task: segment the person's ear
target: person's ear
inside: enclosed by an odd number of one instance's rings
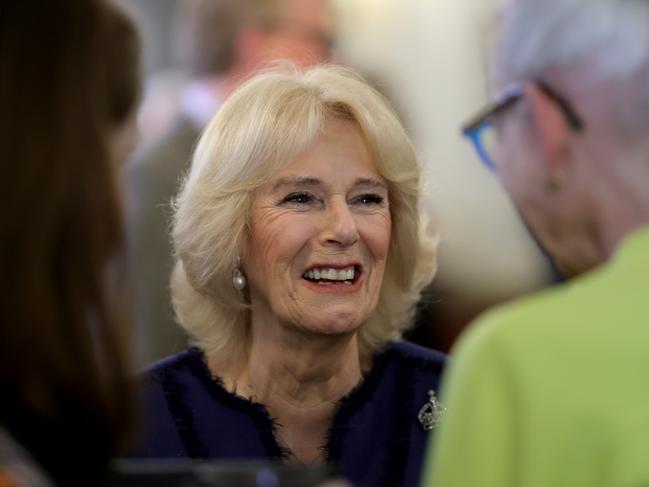
[[[565,171],[565,165],[569,160],[565,156],[568,152],[572,132],[558,104],[547,95],[537,84],[531,82],[524,85],[524,93],[530,107],[532,124],[537,134],[538,139],[548,171],[553,174]]]

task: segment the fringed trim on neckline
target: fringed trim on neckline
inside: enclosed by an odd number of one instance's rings
[[[279,444],[276,435],[276,428],[281,425],[271,416],[266,408],[261,404],[229,392],[220,378],[211,374],[205,362],[203,352],[195,347],[188,350],[186,357],[186,364],[213,398],[217,401],[231,406],[236,409],[247,412],[252,418],[268,457],[271,460],[285,460],[291,457],[291,452]]]
[[[187,408],[183,400],[185,396],[184,391],[184,386],[180,383],[176,381],[173,377],[166,369],[162,368],[153,372],[154,376],[159,380],[165,395],[172,416],[176,427],[182,442],[189,457],[195,459],[207,459],[209,456],[209,452],[199,437],[194,426],[193,418],[189,408]]]
[[[344,440],[351,429],[350,422],[352,415],[360,409],[365,404],[371,400],[386,367],[389,350],[377,354],[374,358],[371,370],[361,383],[339,401],[339,406],[332,425],[327,434],[325,449],[328,451],[327,457],[327,461],[336,464],[340,464],[344,445]]]

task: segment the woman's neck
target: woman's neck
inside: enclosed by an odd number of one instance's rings
[[[362,378],[356,334],[337,336],[311,335],[293,327],[277,323],[252,321],[249,347],[242,360],[232,361],[225,368],[222,361],[208,360],[213,373],[222,377],[226,388],[232,392],[263,404],[280,425],[277,430],[278,437],[292,453],[297,461],[308,463],[322,459],[322,449],[340,399],[346,395],[359,383]]]

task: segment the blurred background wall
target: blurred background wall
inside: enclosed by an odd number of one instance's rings
[[[425,207],[440,237],[438,276],[429,294],[431,301],[420,318],[419,340],[446,350],[459,330],[472,318],[487,307],[533,290],[547,283],[552,278],[549,266],[529,237],[512,206],[500,187],[497,177],[482,166],[468,142],[460,137],[459,126],[488,100],[488,86],[486,69],[488,48],[496,17],[496,0],[332,0],[339,14],[337,60],[358,69],[392,100],[413,139],[426,171]],[[173,113],[175,106],[174,92],[184,79],[173,51],[174,25],[178,2],[174,0],[118,0],[135,18],[143,34],[148,94],[144,101],[156,112],[155,123],[164,123],[165,112]],[[143,127],[144,143],[161,129]]]

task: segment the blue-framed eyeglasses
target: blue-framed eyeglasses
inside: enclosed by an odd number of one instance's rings
[[[486,107],[462,126],[462,134],[470,139],[478,155],[486,167],[491,170],[495,170],[493,155],[496,142],[496,136],[493,124],[495,119],[514,105],[524,96],[522,84],[512,84],[502,92]],[[536,81],[537,85],[546,96],[555,102],[565,117],[572,130],[579,131],[583,129],[583,123],[565,99],[559,95],[544,82]]]

